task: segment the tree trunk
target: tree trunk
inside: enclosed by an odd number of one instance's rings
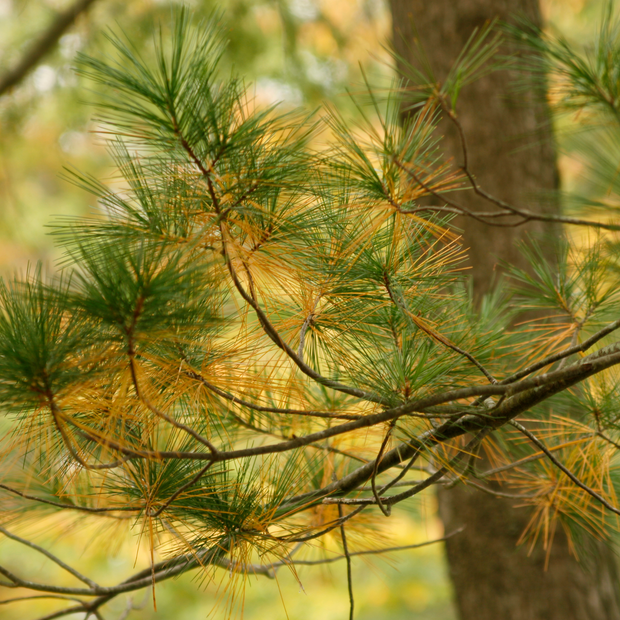
[[[620,594],[615,558],[608,546],[592,542],[592,552],[587,567],[570,555],[568,541],[563,532],[557,531],[545,569],[546,552],[538,547],[529,558],[526,550],[516,544],[528,521],[529,513],[525,508],[515,509],[509,500],[495,498],[462,486],[439,493],[439,511],[447,532],[465,524],[465,532],[446,541],[446,546],[457,606],[462,620],[620,620]],[[537,203],[530,200],[538,191],[557,189],[557,178],[554,148],[543,94],[534,90],[511,97],[512,76],[506,71],[492,73],[465,87],[460,93],[456,111],[467,138],[469,166],[484,190],[510,203],[535,209]],[[475,28],[496,17],[508,21],[516,14],[524,14],[535,23],[541,22],[537,0],[390,0],[393,19],[394,48],[400,57],[415,65],[413,40],[418,37],[438,81],[446,75]],[[496,275],[499,261],[526,267],[516,243],[527,235],[557,237],[557,232],[551,225],[538,222],[516,228],[490,227],[468,218],[457,223],[463,230],[463,241],[468,250],[476,298],[489,290]],[[464,161],[455,126],[444,120],[440,128],[444,153],[459,165]],[[467,208],[489,211],[493,208],[469,191],[459,193],[457,200]],[[406,78],[407,68],[400,62],[399,70]],[[554,210],[558,205],[548,204],[546,208]]]

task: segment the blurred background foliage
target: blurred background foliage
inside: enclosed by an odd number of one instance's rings
[[[104,35],[109,28],[118,27],[127,33],[138,50],[143,51],[159,22],[169,22],[174,3],[167,0],[96,0],[91,7],[60,40],[58,45],[18,86],[0,99],[0,200],[2,204],[0,215],[0,264],[18,264],[33,254],[49,256],[52,244],[46,237],[45,223],[55,214],[78,214],[88,209],[91,198],[61,179],[62,168],[75,166],[102,179],[111,172],[109,160],[95,135],[96,122],[91,119],[92,109],[82,103],[88,100],[88,85],[73,73],[73,60],[77,51],[97,56],[106,54],[110,46]],[[386,42],[390,24],[388,13],[382,0],[348,0],[326,1],[304,0],[190,0],[189,5],[197,17],[219,15],[229,43],[222,67],[244,76],[259,105],[281,100],[287,105],[306,105],[312,108],[329,101],[340,107],[351,107],[344,93],[346,87],[361,83],[361,70],[373,84],[390,72],[388,55],[382,47]],[[7,69],[14,65],[59,12],[71,4],[64,0],[0,0],[0,67]]]
[[[113,185],[115,172],[88,105],[89,87],[72,69],[77,51],[101,57],[110,50],[105,34],[110,27],[123,29],[139,51],[144,50],[159,22],[169,21],[174,0],[95,0],[88,13],[81,15],[56,45],[23,81],[0,98],[0,274],[6,274],[38,258],[52,262],[57,259],[46,225],[57,215],[83,215],[95,208],[92,196],[63,179],[63,169],[75,167]],[[385,0],[186,0],[198,17],[218,14],[230,43],[222,66],[244,76],[258,106],[280,101],[285,106],[317,107],[327,103],[350,115],[357,114],[345,91],[363,89],[364,75],[372,85],[385,86],[394,76],[389,53],[390,15]],[[379,559],[354,559],[354,582],[357,620],[455,620],[441,545],[433,545]],[[326,567],[300,567],[299,574],[305,593],[287,569],[279,570],[277,582],[260,577],[247,578],[245,617],[279,619],[343,618],[348,612],[344,563],[334,563]],[[54,541],[60,555],[103,583],[115,581],[150,562],[146,549],[136,552],[137,540],[126,536],[126,529],[111,523],[109,531],[96,538],[88,521],[44,518],[37,514],[32,523],[39,545]],[[189,619],[207,617],[218,597],[224,597],[228,576],[221,571],[221,582],[207,583],[200,571],[157,587],[157,613],[150,592],[134,598],[133,604],[141,607],[128,617]],[[60,11],[71,4],[65,0],[0,0],[0,74],[14,65]],[[413,544],[442,536],[432,495],[420,496],[408,512],[399,511],[383,524],[386,546]],[[599,17],[603,0],[542,0],[547,27],[559,30],[571,40],[587,40]],[[560,165],[563,188],[583,194],[595,190],[585,174],[589,162],[573,155],[570,131],[559,125]],[[54,565],[10,541],[1,540],[0,555],[4,563],[17,569],[27,565],[30,577],[63,582]],[[6,620],[26,618],[49,610],[50,601],[24,603],[22,607],[0,608],[0,616]],[[121,617],[126,601],[118,600],[111,617]],[[320,549],[309,549],[300,559],[318,559]],[[224,604],[213,613],[216,618],[226,616]],[[598,154],[593,149],[589,156],[594,162]]]

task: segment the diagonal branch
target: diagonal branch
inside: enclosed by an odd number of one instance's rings
[[[171,496],[158,510],[153,513],[148,515],[150,517],[158,517],[165,510],[169,507],[172,502],[176,499],[186,490],[198,482],[206,473],[214,463],[213,460],[199,470],[190,480],[178,488]]]
[[[71,26],[79,16],[88,10],[95,0],[78,0],[64,12],[59,13],[48,29],[29,49],[16,66],[6,72],[0,79],[0,97],[19,83],[42,59],[45,55],[49,53],[61,37]]]
[[[81,581],[91,588],[96,589],[100,587],[99,585],[87,577],[83,575],[78,571],[65,563],[53,554],[42,547],[32,542],[22,538],[10,532],[3,527],[0,526],[0,532],[8,538],[35,550],[43,555]]]
[[[275,345],[282,349],[298,368],[306,375],[320,384],[333,389],[356,397],[364,400],[385,405],[391,404],[385,397],[346,385],[332,379],[325,377],[304,362],[286,342],[271,323],[263,310],[255,299],[246,291],[239,278],[225,249],[226,245],[224,238],[223,228],[220,223],[223,241],[223,252],[227,267],[236,288],[241,296],[253,309],[265,333]]]
[[[442,404],[476,396],[490,396],[499,395],[507,397],[490,413],[485,408],[484,412],[469,414],[455,420],[449,420],[442,425],[426,432],[388,452],[380,464],[379,473],[412,456],[416,451],[470,432],[477,432],[482,428],[497,429],[515,417],[551,396],[588,378],[610,367],[620,364],[620,341],[593,353],[565,369],[539,375],[508,385],[476,385],[431,395],[378,413],[365,416],[359,419],[274,444],[210,453],[187,451],[153,451],[137,448],[128,448],[113,440],[99,436],[92,431],[83,433],[91,440],[137,458],[167,458],[212,461],[220,461],[287,452],[317,442],[349,432],[366,428]],[[355,484],[347,492],[370,479],[374,466],[373,461],[338,481],[337,486],[345,482],[347,486],[355,480]],[[327,494],[337,490],[329,484],[322,492],[331,489]],[[356,479],[359,475],[364,476],[363,480]]]
[[[363,556],[368,555],[382,555],[388,553],[419,548],[442,542],[462,532],[465,528],[461,527],[442,537],[416,544],[378,549],[374,550],[369,550],[354,552],[349,552],[349,557]],[[309,560],[296,560],[291,563],[295,565],[305,565],[307,566],[334,563],[346,558],[344,555],[340,556],[313,561]],[[271,566],[277,566],[281,563],[277,563]]]
[[[143,402],[150,411],[176,428],[182,430],[191,436],[210,450],[212,454],[216,455],[218,451],[212,443],[195,430],[183,423],[176,420],[153,405],[139,385],[135,365],[135,357],[132,351],[129,353],[130,371],[133,385],[139,400]]]
[[[240,398],[216,386],[194,371],[185,371],[185,375],[198,381],[211,391],[225,399],[233,403],[256,411],[268,413],[275,413],[289,415],[294,415],[332,419],[341,419],[352,420],[359,419],[360,415],[348,414],[338,414],[330,412],[325,412],[309,410],[303,410],[284,408],[269,407],[255,404]]]
[[[439,342],[448,348],[465,357],[482,372],[484,376],[488,379],[491,384],[495,384],[498,382],[473,355],[457,346],[445,337],[437,332],[431,329],[426,325],[408,309],[405,300],[401,298],[397,299],[391,287],[389,279],[386,273],[384,273],[384,284],[390,298],[395,305],[403,311],[409,320],[422,331],[435,340]]]
[[[512,419],[509,423],[520,431],[546,455],[562,472],[568,476],[570,480],[580,488],[593,497],[606,508],[616,514],[620,515],[620,510],[614,506],[598,493],[581,481],[564,466],[542,442],[525,427]]]
[[[273,578],[273,571],[283,566],[315,566],[335,563],[347,558],[344,554],[339,556],[325,558],[317,560],[288,560],[280,561],[265,565],[243,564],[242,569],[245,573],[250,574],[263,575],[269,578]],[[420,548],[443,542],[460,533],[466,528],[461,527],[442,537],[420,543],[408,545],[375,549],[353,552],[349,551],[349,557],[365,556],[370,555],[383,555],[388,553],[411,550]],[[230,562],[226,560],[221,562],[222,567],[228,568]]]
[[[563,359],[580,352],[585,352],[597,342],[607,335],[620,328],[620,320],[616,320],[603,328],[595,334],[580,344],[569,347],[564,350],[549,356],[542,360],[506,378],[500,382],[501,385],[512,383],[522,378],[555,362]]]
[[[0,488],[6,491],[26,499],[68,510],[75,510],[89,513],[102,514],[110,512],[127,511],[137,512],[141,510],[140,508],[135,508],[130,506],[110,507],[96,507],[80,506],[72,504],[68,504],[61,502],[57,502],[25,493],[0,482]],[[125,518],[123,517],[112,517],[115,518]]]

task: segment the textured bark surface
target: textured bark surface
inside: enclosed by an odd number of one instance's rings
[[[466,524],[466,531],[448,540],[446,549],[459,617],[464,620],[617,620],[620,616],[618,600],[618,577],[614,553],[602,543],[591,542],[587,558],[578,563],[570,553],[566,537],[560,527],[556,533],[545,570],[546,552],[539,544],[529,557],[525,546],[517,547],[517,540],[525,528],[529,515],[526,509],[514,509],[510,501],[496,498],[480,492],[458,487],[439,493],[440,514],[447,531]]]
[[[456,112],[467,138],[469,165],[479,184],[488,192],[508,202],[537,210],[541,190],[555,189],[557,185],[554,147],[548,123],[547,109],[540,90],[515,93],[516,74],[506,71],[497,71],[465,87],[459,95]],[[540,22],[537,1],[528,0],[391,0],[394,30],[394,46],[400,56],[415,65],[413,39],[419,37],[437,80],[442,82],[475,29],[483,26],[495,17],[508,21],[516,12],[524,14],[534,22]],[[476,294],[484,293],[491,285],[498,260],[525,267],[525,263],[515,244],[527,234],[537,236],[558,236],[552,225],[537,222],[515,228],[491,227],[471,219],[456,222],[464,230],[463,241],[469,252]],[[464,163],[456,126],[445,120],[441,126],[442,146],[446,155],[454,158],[455,167]],[[496,208],[470,191],[458,193],[458,202],[471,210],[491,211]],[[406,77],[407,69],[401,65],[399,70]],[[545,208],[553,210],[558,208],[553,204]]]
[[[593,542],[589,561],[579,563],[570,555],[567,537],[558,530],[545,571],[546,552],[538,547],[529,558],[526,549],[516,544],[529,518],[527,509],[514,509],[510,500],[499,499],[461,486],[439,494],[440,515],[448,532],[464,524],[465,532],[448,540],[446,547],[457,607],[462,620],[620,620],[620,598],[618,577],[614,553],[604,545]],[[532,198],[542,190],[556,189],[557,179],[553,142],[546,120],[546,109],[543,96],[533,90],[514,96],[513,76],[504,71],[491,74],[465,88],[458,97],[457,114],[467,137],[470,168],[483,188],[503,200],[535,210],[541,200]],[[393,18],[394,46],[399,55],[414,65],[412,40],[418,36],[437,78],[442,81],[475,28],[496,17],[509,21],[517,12],[536,22],[540,21],[538,2],[531,0],[390,0]],[[528,234],[549,237],[548,248],[558,233],[548,224],[536,223],[517,228],[493,228],[469,219],[457,222],[464,231],[464,245],[468,247],[476,296],[491,288],[499,260],[526,267],[516,244]],[[454,125],[444,121],[440,128],[445,155],[454,157],[456,167],[464,160]],[[471,209],[488,211],[493,207],[470,192],[458,194],[458,202]],[[406,67],[400,66],[401,71],[406,77]]]

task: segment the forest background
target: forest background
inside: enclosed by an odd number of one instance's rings
[[[116,23],[138,47],[152,36],[156,22],[169,20],[172,3],[167,0],[141,1],[96,0],[20,83],[0,97],[0,274],[6,275],[38,259],[52,263],[59,258],[46,227],[54,217],[88,214],[93,205],[93,197],[63,179],[63,169],[75,167],[113,185],[113,167],[101,142],[88,100],[88,86],[73,72],[73,60],[78,51],[101,57],[106,51],[105,31]],[[199,17],[219,11],[230,42],[223,63],[244,77],[260,106],[282,100],[282,106],[315,106],[328,102],[350,117],[358,113],[344,91],[363,88],[362,71],[371,84],[382,89],[394,76],[393,62],[388,51],[391,28],[388,6],[381,0],[228,0],[224,2],[204,1],[187,3]],[[358,619],[451,620],[455,619],[441,544],[371,560],[357,558],[353,566]],[[280,571],[278,583],[259,577],[248,580],[245,618],[263,618],[267,610],[271,619],[342,618],[347,616],[346,577],[343,563],[299,571],[305,593],[286,571]],[[13,67],[55,18],[72,3],[55,0],[0,0],[0,68]],[[90,548],[90,534],[65,518],[40,521],[36,535],[39,545],[52,540],[64,550],[63,556],[88,572],[92,568],[105,580],[132,571],[131,553],[122,553],[135,546],[135,541],[119,541],[116,555]],[[212,610],[218,594],[206,584],[195,584],[196,576],[191,574],[159,586],[156,615],[150,598],[135,597],[134,604],[145,606],[128,617],[191,619],[205,617]],[[432,492],[396,511],[384,533],[388,546],[414,544],[442,536],[441,526],[436,517]],[[587,39],[601,13],[601,0],[542,0],[545,23],[570,38]],[[0,541],[2,560],[29,564],[31,577],[46,581],[52,578],[53,566],[7,540]],[[564,190],[579,186],[581,163],[560,140],[559,166]],[[20,618],[25,609],[2,609],[3,619]],[[137,556],[137,565],[146,560]]]

